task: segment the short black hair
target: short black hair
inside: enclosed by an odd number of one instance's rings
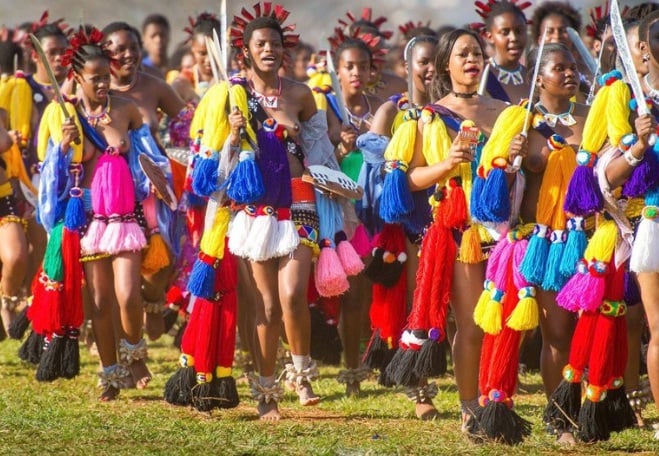
[[[109,23],[102,31],[105,41],[107,41],[108,37],[112,34],[119,31],[126,31],[133,34],[136,39],[141,50],[143,46],[140,32],[136,28],[126,22],[120,21]]]
[[[655,23],[659,18],[659,10],[656,10],[641,19],[639,25],[639,40],[647,43],[649,30],[651,25]]]
[[[343,52],[349,49],[357,49],[366,52],[368,56],[369,60],[369,65],[372,64],[372,59],[373,57],[372,52],[368,45],[363,41],[359,39],[355,38],[346,38],[337,48],[334,52],[334,60],[335,66],[337,66]]]
[[[490,11],[485,20],[485,26],[486,30],[490,30],[492,26],[494,19],[499,16],[507,13],[511,13],[517,16],[526,24],[527,19],[524,13],[520,7],[516,4],[510,1],[506,0],[501,0],[491,5]]]
[[[34,36],[40,41],[47,37],[55,37],[62,38],[67,41],[68,41],[66,34],[62,30],[58,25],[54,23],[50,23],[38,28],[34,33]]]
[[[148,25],[154,24],[155,25],[159,25],[166,29],[169,32],[171,29],[169,21],[164,15],[156,13],[147,16],[142,23],[142,33],[144,33]]]
[[[579,12],[568,2],[556,1],[548,1],[539,5],[534,12],[532,20],[532,32],[534,41],[537,41],[541,34],[541,26],[545,18],[551,15],[559,15],[566,19],[569,25],[578,32],[580,32],[582,23]]]

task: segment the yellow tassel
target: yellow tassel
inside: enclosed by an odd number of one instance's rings
[[[3,79],[0,85],[0,108],[4,109],[9,115],[11,107],[11,99],[14,87],[15,89],[16,78],[12,76]]]
[[[480,326],[486,334],[497,335],[501,332],[502,328],[503,306],[502,302],[503,296],[503,291],[494,288],[491,293],[491,297],[485,306],[485,308],[481,320]]]
[[[402,161],[408,166],[413,157],[417,130],[417,118],[411,110],[407,112],[408,118],[399,127],[394,134],[391,139],[385,150],[384,157],[386,161]]]
[[[598,92],[589,110],[589,113],[584,124],[580,149],[595,153],[601,149],[607,139],[608,131],[608,126],[609,95],[611,92],[611,86],[605,85]]]
[[[13,189],[11,183],[7,181],[1,184],[0,185],[0,198],[3,198],[12,194],[13,194]]]
[[[398,110],[396,114],[392,123],[391,131],[391,135],[393,138],[393,135],[397,130],[400,125],[405,121],[405,111],[403,110]]]
[[[39,161],[43,161],[46,156],[49,138],[55,144],[61,143],[62,137],[62,126],[65,120],[64,114],[59,105],[55,102],[51,102],[44,111],[41,121],[38,134],[37,153]],[[78,144],[70,143],[73,153],[72,161],[75,163],[81,163],[83,154],[83,140]],[[65,105],[67,112],[73,116],[72,118],[80,133],[82,133],[82,128],[77,116],[75,114],[75,107],[70,103],[66,101]]]
[[[227,232],[230,219],[230,210],[226,207],[222,207],[217,210],[214,218],[213,223],[211,228],[205,230],[200,243],[200,248],[203,253],[218,259],[222,259],[224,255],[226,234]]]
[[[193,126],[191,123],[191,135],[195,135],[199,129],[203,130],[203,136],[201,142],[202,147],[211,151],[219,151],[223,146],[226,139],[230,132],[227,112],[228,92],[228,85],[225,81],[214,86],[204,95],[207,105],[203,110],[201,114],[203,118],[193,122],[195,129],[193,132]],[[247,116],[247,111],[243,110],[243,114]],[[197,126],[203,122],[201,129]]]
[[[481,327],[487,304],[489,302],[492,290],[494,287],[493,281],[486,279],[484,285],[483,291],[480,296],[474,309],[473,317],[475,322],[477,326]]]
[[[1,154],[2,158],[5,162],[7,166],[6,173],[8,179],[16,178],[28,188],[32,192],[36,195],[37,191],[27,173],[18,145],[14,143],[10,148]]]
[[[428,109],[424,109],[421,115],[421,119],[425,124],[423,131],[423,152],[427,165],[431,166],[444,160],[448,157],[448,153],[452,142],[451,138],[448,133],[444,123],[439,115],[432,115],[428,113]],[[446,177],[448,178],[457,175],[457,172]]]
[[[22,140],[21,146],[25,146],[31,137],[32,132],[31,125],[33,104],[32,95],[32,90],[26,79],[22,78],[15,78],[15,82],[11,97],[9,112],[10,116],[9,118],[10,130],[15,130],[20,133]]]
[[[479,263],[485,259],[482,251],[480,231],[478,225],[472,224],[467,230],[463,232],[459,253],[460,261],[464,263],[471,264]]]
[[[154,233],[149,239],[149,243],[145,254],[142,261],[142,274],[147,275],[151,275],[170,265],[169,250],[160,233]]]
[[[229,93],[230,102],[232,109],[237,106],[248,120],[251,116],[247,101],[248,99],[247,93],[242,85],[238,84],[235,84],[231,86]],[[252,142],[256,143],[256,134],[252,127],[251,123],[247,122],[245,129],[246,135],[250,138]],[[251,150],[251,147],[247,141],[243,141],[242,146],[243,150]]]
[[[216,368],[215,377],[218,378],[223,378],[230,377],[232,374],[232,367],[227,367],[217,366]]]
[[[539,311],[537,302],[535,298],[535,287],[525,287],[518,292],[519,301],[509,316],[507,322],[507,326],[517,331],[531,330],[537,327],[539,323]]]
[[[515,136],[521,133],[524,125],[524,120],[526,113],[526,109],[521,106],[514,105],[507,108],[500,113],[492,129],[492,133],[486,144],[483,148],[480,164],[485,169],[485,176],[491,170],[493,161],[497,158],[508,159],[508,153],[509,145]]]
[[[621,80],[618,80],[610,85],[606,109],[607,131],[610,144],[618,146],[623,136],[633,131],[632,126],[629,121],[630,113],[629,103],[631,98],[631,94],[628,85]]]
[[[613,220],[602,220],[587,245],[584,255],[584,259],[588,261],[597,261],[610,262],[613,256],[618,234],[617,226]]]

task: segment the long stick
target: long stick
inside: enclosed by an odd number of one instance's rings
[[[538,50],[533,74],[531,82],[530,92],[528,97],[527,110],[524,121],[522,133],[521,134],[526,138],[528,134],[529,122],[531,117],[531,113],[533,109],[533,96],[535,91],[537,76],[538,78],[539,69],[542,56],[546,39],[547,31],[545,27]],[[522,161],[522,156],[516,156],[512,166],[513,169],[517,170],[521,167]]]

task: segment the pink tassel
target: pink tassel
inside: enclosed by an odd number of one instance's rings
[[[346,292],[350,286],[344,269],[336,251],[329,246],[322,246],[320,253],[315,269],[315,281],[317,290],[321,296],[326,297],[338,296]]]
[[[492,280],[496,272],[499,268],[499,266],[501,255],[505,248],[508,243],[507,239],[504,236],[495,246],[492,250],[489,257],[487,262],[486,273],[486,278]]]
[[[142,208],[146,223],[146,224],[149,229],[153,229],[158,227],[155,196],[151,193],[142,203]]]
[[[92,205],[94,213],[108,216],[112,214],[119,214],[123,215],[133,212],[135,203],[134,188],[130,170],[126,161],[122,156],[105,153],[98,160],[94,176],[92,182]]]
[[[365,228],[363,224],[359,224],[355,230],[355,232],[350,242],[358,255],[362,258],[368,256],[371,252],[371,243],[369,239],[368,233]]]
[[[497,267],[493,272],[493,276],[489,277],[493,282],[496,288],[500,290],[505,290],[507,287],[507,282],[509,269],[508,266],[513,256],[514,248],[514,243],[509,242],[506,237],[498,242],[506,244],[504,245],[497,260]]]
[[[528,246],[528,240],[524,239],[515,243],[513,255],[513,279],[515,288],[520,289],[530,286],[528,282],[520,271],[520,267],[526,253],[526,250]]]
[[[114,255],[123,252],[133,252],[142,250],[146,245],[147,241],[141,227],[135,222],[117,222],[109,222],[107,228],[104,233],[99,246],[101,251]]]
[[[90,224],[85,234],[81,239],[81,250],[84,255],[93,255],[102,252],[101,247],[100,249],[101,242],[107,227],[107,223],[103,220],[94,218]]]
[[[557,304],[561,307],[569,311],[576,312],[581,309],[585,311],[593,311],[597,310],[603,301],[605,290],[605,281],[603,277],[598,277],[591,274],[588,270],[586,265],[582,259],[577,266],[577,272],[565,285],[558,294],[556,298]]]
[[[353,276],[359,274],[364,268],[364,264],[351,243],[347,241],[346,234],[342,231],[335,235],[336,251],[342,266],[345,272],[348,276]]]

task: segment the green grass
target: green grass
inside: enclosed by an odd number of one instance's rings
[[[337,368],[321,368],[321,377],[313,387],[324,398],[318,407],[300,407],[291,393],[280,406],[283,420],[272,425],[258,421],[246,384],[239,381],[241,404],[235,409],[207,414],[187,408],[170,406],[161,399],[164,383],[176,367],[177,352],[171,345],[171,337],[165,336],[159,342],[150,344],[151,369],[155,377],[146,391],[125,390],[114,403],[100,403],[97,399],[99,391],[96,387],[96,361],[83,352],[81,375],[74,380],[59,380],[48,385],[34,381],[34,369],[19,360],[16,355],[20,343],[15,341],[0,342],[0,454],[167,454],[350,455],[433,455],[471,454],[475,455],[508,454],[521,455],[571,453],[588,454],[621,453],[659,454],[659,443],[653,441],[651,430],[630,430],[614,435],[610,441],[591,445],[579,445],[569,452],[555,444],[554,439],[544,432],[541,417],[545,401],[538,374],[523,375],[516,403],[516,411],[533,423],[533,433],[523,444],[513,447],[493,444],[477,445],[466,440],[460,432],[457,394],[452,376],[439,379],[440,392],[435,401],[442,418],[433,422],[421,422],[414,417],[413,407],[401,391],[380,388],[374,379],[364,382],[360,398],[345,399],[341,385],[335,381]],[[651,404],[645,412],[648,421],[657,421],[657,410]]]

